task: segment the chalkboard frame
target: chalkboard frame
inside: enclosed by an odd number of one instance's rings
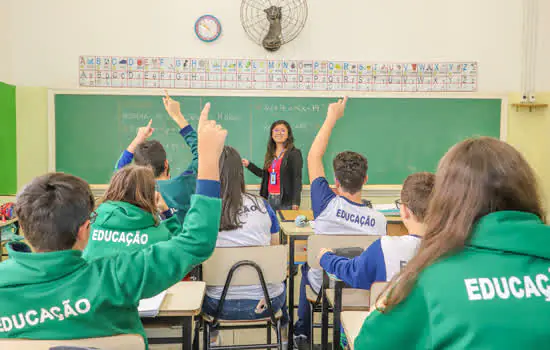
[[[413,93],[397,92],[374,93],[370,92],[351,92],[345,93],[341,91],[296,91],[240,90],[182,89],[175,89],[167,88],[171,96],[193,97],[204,96],[271,97],[299,97],[322,98],[340,98],[345,94],[351,99],[364,98],[390,98],[403,99],[407,98],[478,99],[497,99],[501,101],[500,120],[500,140],[506,141],[508,133],[508,97],[504,94],[490,94],[475,92],[455,92],[451,93],[445,92],[417,92]],[[104,88],[81,88],[77,89],[48,89],[48,171],[56,171],[56,151],[55,132],[56,128],[55,107],[55,98],[56,94],[71,95],[155,96],[164,96],[164,89]],[[378,184],[376,185],[365,185],[362,191],[368,191],[373,195],[379,193],[385,196],[394,195],[400,184]],[[92,187],[100,191],[105,188],[107,184],[91,184]],[[247,188],[254,190],[259,188],[259,185],[247,185]],[[309,185],[304,185],[304,190],[309,190]],[[305,160],[308,155],[303,155]]]

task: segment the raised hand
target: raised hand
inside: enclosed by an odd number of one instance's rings
[[[198,179],[207,179],[219,181],[219,159],[223,150],[224,145],[227,134],[227,130],[224,129],[213,120],[209,120],[208,116],[210,109],[210,103],[207,103],[201,113],[199,121],[197,133],[198,135],[198,150],[199,158]]]
[[[348,97],[344,97],[343,99],[340,99],[336,102],[329,105],[328,109],[327,118],[332,118],[336,120],[340,119],[344,114],[344,113],[348,99]]]
[[[171,118],[177,123],[180,128],[183,128],[189,124],[181,112],[180,106],[179,102],[171,98],[166,90],[164,90],[165,95],[163,98],[164,107]]]
[[[243,166],[247,168],[248,168],[249,164],[250,164],[249,160],[243,158],[242,161]]]
[[[136,135],[135,139],[139,144],[144,142],[151,136],[154,131],[154,128],[152,128],[152,119],[151,119],[146,126],[142,127],[139,128]]]

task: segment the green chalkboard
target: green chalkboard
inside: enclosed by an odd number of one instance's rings
[[[331,166],[334,155],[347,149],[363,153],[369,160],[369,184],[400,184],[408,174],[418,171],[434,171],[441,157],[451,145],[468,137],[482,135],[500,137],[501,99],[400,98],[355,98],[349,100],[345,116],[338,123],[333,133],[325,158],[327,177],[333,179]],[[56,94],[55,99],[56,143],[56,168],[82,177],[93,184],[103,184],[108,182],[120,153],[133,138],[138,127],[145,125],[152,117],[155,130],[153,137],[165,145],[173,174],[184,171],[192,156],[178,132],[177,126],[165,112],[160,96]],[[243,157],[262,165],[271,122],[280,119],[287,120],[293,128],[297,147],[301,149],[304,159],[303,183],[308,183],[306,160],[309,148],[326,115],[327,106],[335,99],[310,97],[230,97],[194,96],[190,97],[173,97],[181,102],[184,114],[195,127],[202,107],[207,101],[212,103],[210,118],[218,120],[228,131],[227,144],[237,148]],[[260,179],[246,171],[246,184],[258,184]]]
[[[17,189],[17,174],[16,129],[16,87],[11,85],[0,82],[0,162],[1,166],[0,177],[0,195],[12,195],[16,193]]]

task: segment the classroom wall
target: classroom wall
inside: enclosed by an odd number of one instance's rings
[[[0,82],[12,83],[12,62],[11,58],[12,52],[12,48],[11,44],[12,40],[11,29],[12,31],[11,18],[11,1],[0,1]]]
[[[18,189],[31,180],[36,176],[46,173],[48,170],[48,142],[47,95],[48,89],[39,87],[17,87],[16,101],[17,111],[17,181]]]
[[[535,170],[539,179],[539,183],[543,193],[547,212],[550,218],[550,164],[548,156],[548,152],[550,145],[550,111],[548,108],[533,112],[525,111],[518,111],[514,108],[510,106],[508,128],[509,142],[522,152],[531,165]],[[537,99],[542,103],[550,104],[550,92],[537,94]],[[518,100],[520,97],[520,93],[509,96],[510,100]]]
[[[521,31],[521,0],[463,0],[459,2],[448,0],[371,0],[367,1],[345,0],[323,0],[309,1],[309,17],[305,28],[299,37],[272,56],[248,39],[240,23],[240,0],[220,0],[198,1],[165,0],[154,2],[143,0],[96,0],[92,3],[82,0],[3,0],[12,2],[12,17],[24,19],[11,23],[16,39],[13,46],[13,76],[17,85],[59,87],[77,87],[77,61],[79,55],[124,55],[230,57],[262,57],[388,61],[441,60],[476,60],[480,63],[479,90],[485,92],[513,92],[519,90],[520,78],[519,66],[521,61],[520,45]],[[193,31],[194,20],[206,12],[220,17],[224,31],[221,39],[212,44],[204,44],[197,39]]]
[[[162,0],[156,5],[144,0],[96,0],[93,6],[83,0],[0,0],[0,30],[0,44],[7,42],[5,32],[11,32],[9,45],[2,46],[11,50],[6,74],[6,55],[0,55],[0,81],[9,78],[18,85],[18,188],[34,176],[47,171],[46,155],[48,146],[46,89],[35,86],[54,88],[77,88],[77,58],[81,54],[225,57],[261,57],[390,61],[433,60],[475,60],[479,62],[479,93],[509,94],[509,103],[518,101],[521,88],[521,0],[464,0],[458,3],[451,0],[373,0],[365,1],[343,0],[336,2],[329,0],[309,1],[309,17],[305,29],[297,39],[274,54],[268,54],[249,40],[242,29],[239,16],[240,0],[218,0],[200,1]],[[538,113],[519,112],[509,109],[508,140],[522,151],[537,171],[546,194],[550,199],[550,166],[543,158],[550,143],[547,137],[550,126],[549,111]],[[539,0],[537,67],[536,83],[539,101],[550,102],[550,23],[543,18],[550,12],[550,1]],[[218,15],[225,30],[221,39],[212,44],[204,44],[194,37],[193,22],[204,13]],[[26,161],[32,152],[40,152],[39,162]],[[21,125],[36,125],[35,131],[25,131]]]

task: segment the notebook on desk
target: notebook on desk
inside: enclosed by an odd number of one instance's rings
[[[164,291],[153,297],[145,299],[141,299],[138,308],[140,318],[141,317],[156,317],[159,313],[160,307],[166,295],[167,291]]]

